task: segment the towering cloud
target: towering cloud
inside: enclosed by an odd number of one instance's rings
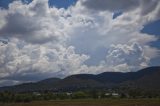
[[[116,45],[112,45],[109,51],[108,50],[108,55],[106,57],[106,63],[109,67],[120,66],[124,66],[124,69],[126,70],[119,70],[118,68],[118,71],[125,71],[129,70],[133,71],[137,70],[141,67],[146,67],[149,61],[149,58],[147,57],[145,57],[143,49],[137,44],[136,43],[134,44],[130,45],[132,46],[126,45],[120,45],[122,44]]]
[[[0,39],[9,39],[9,43],[6,45],[0,46],[0,84],[13,84],[31,81],[35,81],[50,77],[64,77],[68,75],[82,73],[100,73],[106,71],[121,71],[125,72],[138,70],[149,65],[151,59],[156,58],[158,55],[159,50],[150,46],[149,43],[159,40],[154,35],[142,34],[140,31],[144,25],[151,21],[159,19],[160,7],[158,0],[104,0],[80,0],[73,6],[71,6],[67,9],[52,7],[48,7],[48,0],[35,0],[28,4],[24,4],[20,1],[15,1],[9,5],[9,9],[0,9]],[[120,16],[113,20],[112,15],[115,10],[120,10],[124,12]]]
[[[61,17],[54,13],[54,10],[50,9],[46,0],[34,0],[31,4],[27,5],[28,4],[24,4],[19,1],[16,1],[9,5],[9,10],[0,10],[2,11],[6,12],[5,13],[3,21],[5,21],[2,23],[5,23],[0,30],[0,36],[3,36],[11,38],[18,38],[22,40],[24,40],[31,43],[45,43],[50,41],[55,42],[59,41],[57,40],[62,40],[64,36],[63,32],[59,31],[61,30],[56,27],[59,27],[55,24],[61,24],[61,21],[60,23],[59,18]],[[56,18],[59,17],[58,19]]]

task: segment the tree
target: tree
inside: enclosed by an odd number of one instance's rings
[[[80,91],[73,93],[73,94],[72,98],[75,99],[87,98],[89,96],[87,94],[81,91]]]

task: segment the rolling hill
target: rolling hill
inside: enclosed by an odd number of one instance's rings
[[[136,72],[129,72],[125,73],[117,72],[105,72],[97,75],[87,74],[82,74],[72,75],[67,77],[63,79],[55,78],[46,79],[38,82],[32,83],[26,83],[18,85],[5,87],[1,87],[0,90],[1,91],[12,91],[16,92],[41,91],[47,90],[58,91],[62,91],[60,90],[67,91],[76,90],[90,88],[109,88],[123,86],[138,87],[144,89],[160,89],[160,67],[150,67],[138,71]]]

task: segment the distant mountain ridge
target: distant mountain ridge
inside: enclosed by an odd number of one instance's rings
[[[46,79],[35,83],[28,83],[12,86],[6,87],[2,87],[1,86],[0,91],[10,91],[19,92],[38,91],[50,90],[53,91],[59,91],[61,90],[66,91],[82,89],[89,88],[109,88],[122,86],[126,86],[137,87],[145,89],[160,89],[160,67],[158,66],[156,67],[151,67],[140,70],[136,72],[129,72],[125,73],[117,72],[105,72],[97,75],[87,74],[82,74],[72,75],[67,77],[63,79],[55,78]]]

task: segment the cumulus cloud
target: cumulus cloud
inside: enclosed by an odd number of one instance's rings
[[[155,50],[149,47],[142,47],[138,44],[136,43],[134,43],[130,45],[126,44],[122,44],[112,45],[107,49],[109,49],[105,56],[106,56],[104,60],[99,63],[99,64],[95,66],[85,67],[85,70],[89,71],[87,72],[90,73],[97,73],[95,74],[102,72],[107,72],[105,71],[112,72],[133,72],[138,70],[149,66],[150,59],[155,56],[155,54],[157,50]],[[151,50],[153,54],[146,54],[146,50]],[[153,55],[154,53],[154,56]]]
[[[5,82],[8,84],[14,84],[31,81],[35,81],[50,77],[64,77],[72,74],[85,73],[99,73],[107,71],[120,71],[124,72],[133,71],[149,66],[150,60],[158,56],[158,49],[149,46],[149,43],[158,40],[155,36],[140,33],[140,31],[147,22],[158,19],[159,10],[158,1],[154,0],[146,2],[142,0],[137,2],[136,0],[119,0],[122,2],[117,2],[109,0],[104,1],[84,0],[77,1],[76,5],[65,9],[58,9],[55,7],[48,7],[48,0],[35,0],[28,4],[24,4],[19,1],[15,1],[9,5],[9,9],[4,10],[0,9],[0,37],[9,39],[9,44],[0,47],[0,77],[2,86]],[[115,9],[120,9],[126,11],[121,15],[113,20],[111,11],[117,10]],[[145,5],[148,5],[148,9]]]
[[[61,23],[57,17],[61,17],[54,13],[55,9],[54,11],[48,7],[48,1],[46,0],[34,0],[33,2],[28,5],[21,2],[20,1],[16,1],[9,5],[9,10],[6,10],[6,12],[5,16],[4,14],[5,20],[4,18],[3,23],[5,23],[0,30],[0,36],[10,37],[11,38],[15,37],[30,43],[40,43],[53,42],[58,42],[56,41],[61,40],[65,37],[63,33],[63,32],[60,31],[55,24],[59,24]],[[5,11],[5,10],[1,10],[1,11]]]
[[[119,45],[112,45],[109,51],[108,50],[108,55],[106,57],[106,64],[110,66],[110,67],[119,66],[123,66],[121,65],[125,64],[129,67],[127,69],[126,65],[125,68],[126,66],[126,70],[122,70],[120,71],[125,71],[129,68],[131,68],[127,71],[136,71],[135,70],[148,66],[149,60],[149,59],[144,53],[143,49],[137,44],[135,43],[130,46],[128,45],[123,44],[125,45],[117,44]]]
[[[70,46],[71,47],[66,48],[60,45],[52,46],[52,44],[48,44],[43,46],[37,45],[26,45],[22,46],[21,43],[23,42],[16,40],[18,41],[14,41],[14,43],[9,43],[9,45],[1,47],[0,49],[1,59],[0,57],[1,73],[1,78],[7,78],[16,80],[20,79],[26,81],[39,80],[43,78],[54,76],[61,77],[72,74],[73,73],[81,73],[76,69],[79,69],[85,60],[89,58],[88,56],[84,55],[80,55],[75,53],[74,51],[74,47]]]
[[[150,17],[155,17],[159,19],[160,7],[160,1],[158,0],[117,0],[119,1],[113,0],[104,0],[106,1],[98,0],[99,1],[95,0],[82,0],[81,4],[90,9],[102,11],[107,11],[105,10],[113,12],[118,11],[128,12],[138,9],[140,14],[138,14],[142,16],[147,15],[151,15],[148,17],[152,16]]]

